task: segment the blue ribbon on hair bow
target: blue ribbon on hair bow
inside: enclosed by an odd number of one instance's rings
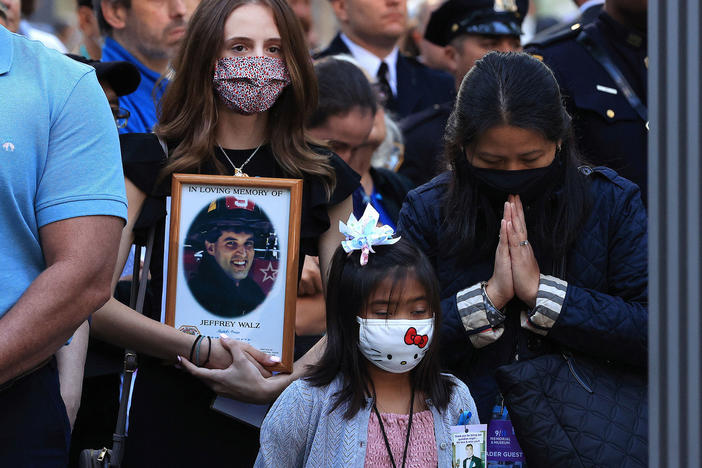
[[[390,226],[384,225],[378,225],[379,213],[368,203],[361,218],[358,221],[352,213],[346,223],[339,221],[339,231],[346,236],[346,240],[341,242],[343,249],[348,253],[357,250],[361,250],[360,265],[366,265],[368,261],[369,252],[375,253],[372,246],[383,245],[390,245],[395,243],[400,240],[400,237],[393,238],[394,231]]]

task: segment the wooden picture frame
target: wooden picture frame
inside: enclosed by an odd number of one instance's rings
[[[218,338],[222,332],[282,360],[273,370],[291,372],[293,367],[294,330],[298,277],[302,188],[302,180],[288,179],[181,174],[173,174],[166,286],[165,323],[187,333]],[[205,361],[206,345],[202,345],[199,362]]]

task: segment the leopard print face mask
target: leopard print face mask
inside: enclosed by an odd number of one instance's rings
[[[227,107],[234,111],[247,115],[263,112],[271,108],[285,87],[290,84],[290,78],[284,61],[280,58],[261,56],[253,56],[251,57],[231,57],[221,58],[216,62],[213,82],[215,90]]]

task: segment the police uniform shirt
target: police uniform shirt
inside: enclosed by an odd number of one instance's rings
[[[647,177],[647,123],[630,103],[607,71],[578,40],[578,36],[584,32],[595,44],[609,56],[643,104],[646,105],[647,65],[646,36],[614,21],[608,14],[602,11],[596,20],[583,28],[577,28],[527,46],[526,50],[545,62],[552,69],[561,89],[567,110],[572,116],[576,140],[583,157],[590,164],[608,166],[641,187],[643,200],[646,201]]]
[[[627,80],[643,103],[647,103],[647,39],[646,35],[633,31],[618,23],[605,13],[600,15],[596,21],[604,39],[603,43],[607,48]]]

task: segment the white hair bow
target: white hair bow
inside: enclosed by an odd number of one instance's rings
[[[366,265],[368,261],[369,252],[375,253],[372,246],[381,245],[390,245],[395,243],[400,240],[400,237],[393,238],[394,231],[390,226],[384,225],[378,225],[379,215],[372,205],[368,204],[361,218],[358,221],[352,213],[346,224],[339,220],[339,231],[346,236],[346,240],[341,242],[343,249],[348,253],[357,250],[361,250],[360,265]]]

